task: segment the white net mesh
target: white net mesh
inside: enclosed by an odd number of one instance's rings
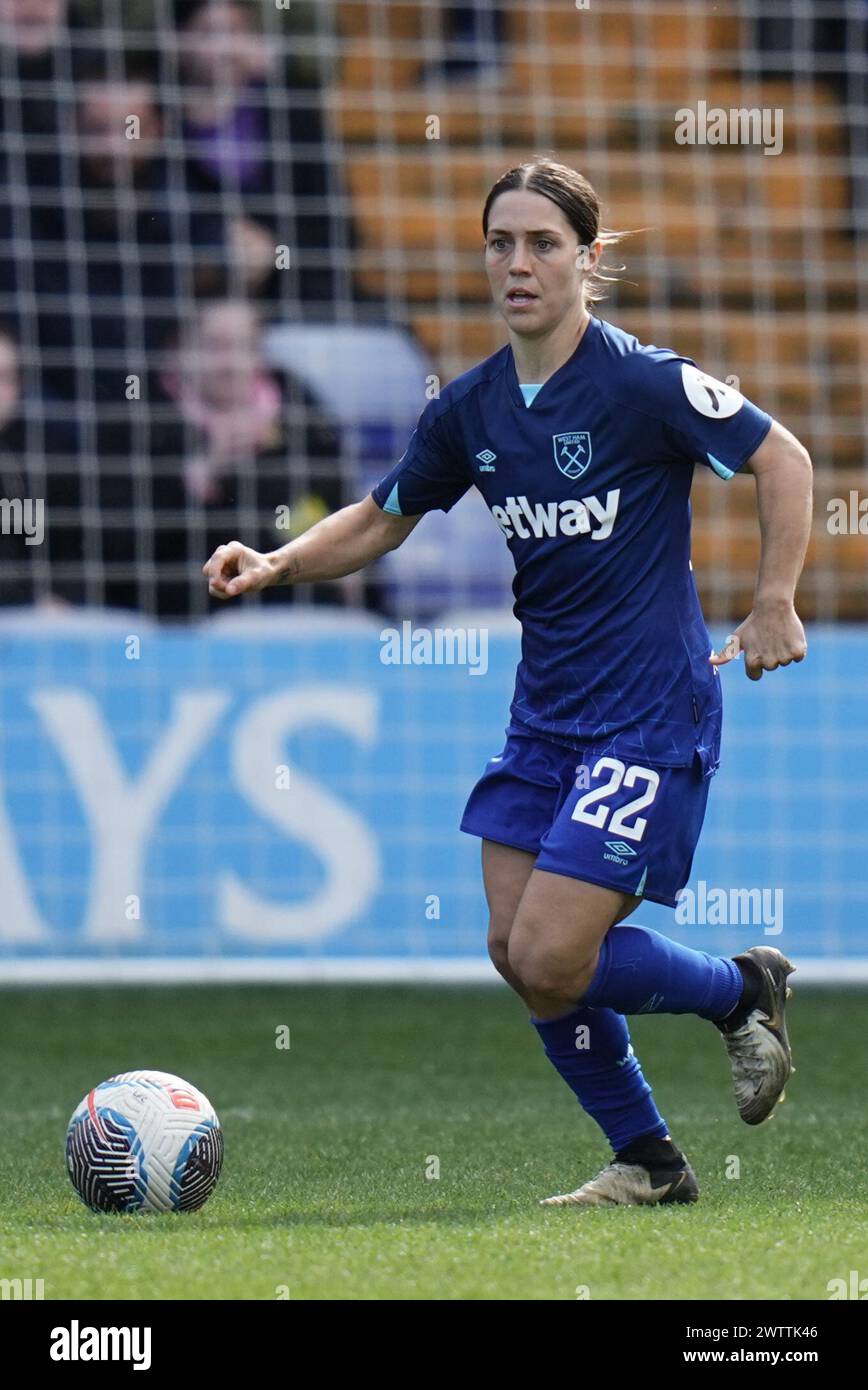
[[[275,979],[274,953],[289,973],[338,955],[364,971],[383,954],[403,969],[487,971],[477,844],[455,829],[472,781],[499,746],[515,669],[508,552],[474,492],[446,517],[435,513],[371,573],[324,587],[279,590],[230,608],[203,631],[160,629],[211,610],[200,565],[218,543],[235,537],[268,549],[365,491],[396,462],[430,393],[504,343],[482,269],[481,209],[490,183],[507,168],[541,152],[582,169],[603,198],[605,225],[634,232],[608,259],[626,266],[599,312],[620,326],[731,380],[802,439],[815,461],[818,505],[798,609],[811,623],[812,660],[755,688],[729,667],[726,753],[691,883],[786,892],[787,946],[830,967],[868,954],[851,909],[867,892],[854,869],[866,852],[864,793],[853,775],[866,688],[866,648],[859,632],[815,624],[868,617],[863,521],[868,209],[866,6],[856,1],[477,0],[472,4],[242,0],[0,0],[0,600],[6,607],[0,668],[0,955],[14,966],[121,971],[123,958],[170,957],[170,971],[199,977],[229,954]],[[753,480],[725,484],[700,468],[694,483],[694,569],[716,640],[749,612],[759,547]],[[466,670],[381,665],[382,613],[392,620],[447,620],[491,632],[490,678],[476,682]],[[703,947],[729,952],[745,945],[744,922],[698,920]],[[281,624],[278,609],[298,600],[317,607]],[[650,906],[641,921],[671,930],[671,914]],[[35,624],[31,604],[50,605],[59,624]],[[829,501],[847,515],[830,528]]]
[[[731,378],[807,443],[817,467],[820,506],[801,599],[806,615],[833,619],[865,616],[864,552],[860,536],[827,534],[825,499],[849,494],[862,480],[866,334],[864,257],[859,254],[868,208],[865,5],[858,3],[606,3],[339,3],[83,3],[68,12],[61,0],[2,0],[3,202],[0,229],[0,307],[23,370],[22,399],[6,425],[4,495],[46,498],[49,530],[45,546],[6,544],[5,599],[36,597],[127,606],[168,617],[207,612],[197,567],[215,539],[282,540],[326,509],[358,495],[397,457],[425,400],[425,377],[446,381],[501,345],[504,330],[492,313],[480,260],[480,210],[488,186],[504,168],[541,151],[581,168],[601,193],[607,225],[637,231],[619,248],[627,269],[599,311],[644,339],[693,356],[710,374]],[[711,618],[729,618],[748,604],[758,548],[750,483],[723,489],[704,476],[696,480],[695,570]],[[432,521],[409,542],[401,576],[406,607],[420,607],[491,596],[470,540],[453,538],[449,579],[433,584],[442,555]],[[364,411],[378,367],[367,351],[339,357],[342,327],[387,324],[407,376],[401,403]],[[286,326],[277,387],[256,372],[265,323]],[[318,379],[307,368],[304,332],[323,322],[335,333]],[[373,578],[313,598],[373,606],[389,601]],[[742,116],[723,144],[702,136],[715,110]],[[679,143],[676,133],[685,108],[698,118],[695,143]],[[509,602],[506,572],[488,555],[498,602]]]

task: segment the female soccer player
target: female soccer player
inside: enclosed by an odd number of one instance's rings
[[[515,612],[522,625],[522,651],[505,746],[490,762],[467,803],[461,828],[482,838],[482,870],[490,913],[489,952],[499,972],[525,1001],[549,1059],[608,1138],[615,1156],[591,1182],[545,1203],[603,1205],[689,1202],[699,1196],[694,1170],[670,1138],[630,1043],[625,1014],[694,1013],[717,1024],[729,1054],[739,1114],[751,1125],[771,1115],[793,1067],[783,1016],[791,964],[775,949],[756,946],[729,960],[691,949],[638,925],[619,925],[645,897],[672,907],[687,880],[720,750],[721,699],[718,667],[743,650],[748,678],[804,658],[807,642],[792,602],[810,531],[811,465],[807,452],[788,431],[738,393],[671,351],[648,346],[588,312],[600,292],[599,261],[611,234],[600,231],[598,198],[582,175],[550,160],[538,160],[509,170],[493,185],[484,206],[485,264],[494,301],[508,326],[509,344],[450,384],[424,410],[402,459],[366,499],[330,516],[275,553],[260,555],[237,541],[219,547],[204,567],[212,594],[226,598],[281,583],[316,582],[353,573],[403,542],[427,510],[451,508],[475,483],[503,533],[516,563]],[[753,609],[720,655],[712,651],[691,571],[689,492],[697,462],[727,480],[742,467],[755,474],[762,548]]]

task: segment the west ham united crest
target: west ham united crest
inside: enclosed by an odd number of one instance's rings
[[[555,460],[560,471],[571,479],[578,479],[587,469],[591,460],[591,440],[588,432],[573,432],[553,435],[553,444]]]

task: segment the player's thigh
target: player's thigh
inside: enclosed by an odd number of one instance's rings
[[[541,990],[548,988],[557,989],[563,984],[593,972],[601,943],[609,929],[629,915],[641,901],[640,897],[566,875],[535,868],[529,877],[516,914],[509,940],[509,965],[521,979]]]
[[[505,960],[513,922],[535,862],[535,854],[490,840],[482,839],[482,866],[484,886],[489,910],[488,948],[493,958],[500,956]]]

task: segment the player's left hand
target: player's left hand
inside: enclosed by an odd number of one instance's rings
[[[803,660],[808,650],[803,626],[791,603],[757,605],[744,621],[729,638],[721,651],[710,655],[710,662],[717,667],[726,664],[744,652],[745,674],[752,680],[760,680],[763,672]]]

